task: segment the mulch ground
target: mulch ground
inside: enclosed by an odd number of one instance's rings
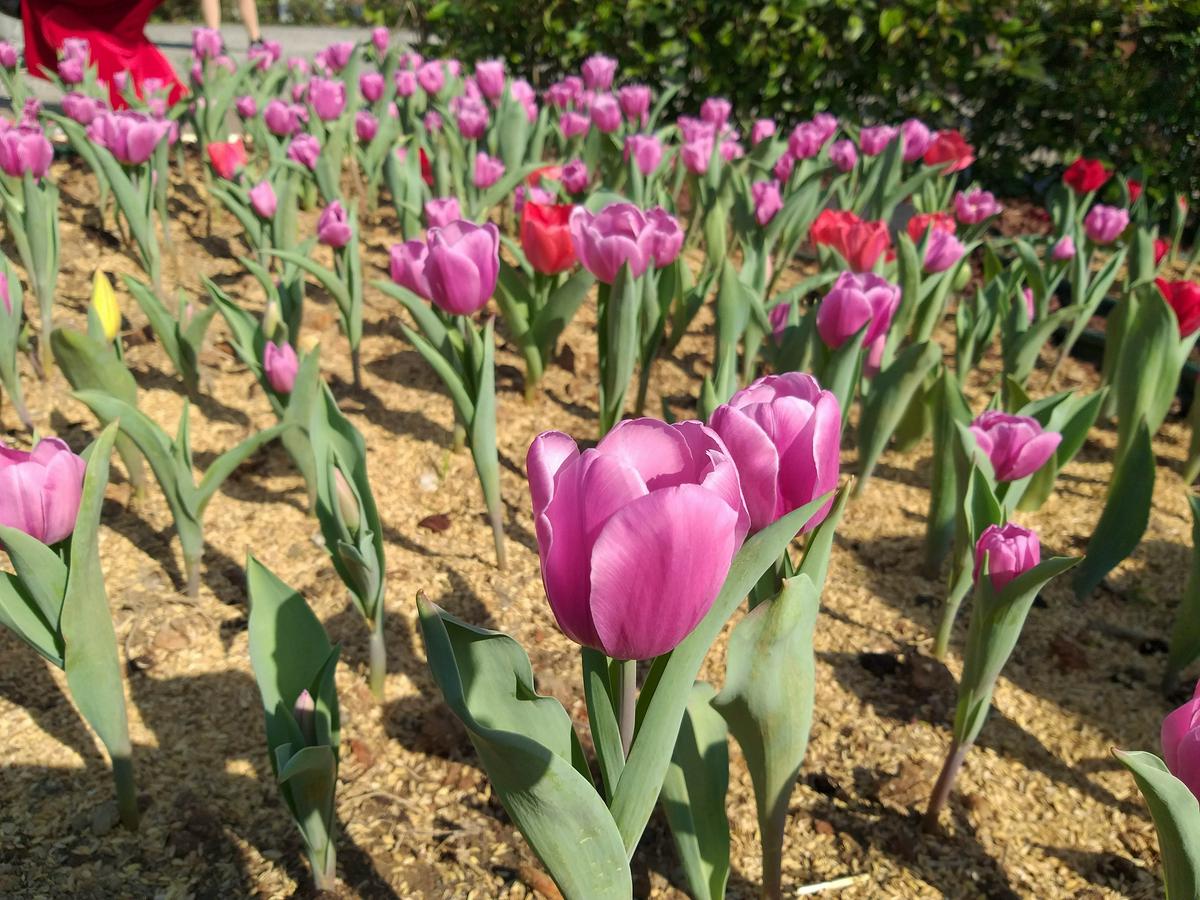
[[[525,403],[518,356],[508,344],[498,354],[500,445],[511,565],[498,573],[469,453],[450,453],[453,411],[435,376],[399,334],[397,305],[373,288],[367,295],[363,390],[351,387],[349,356],[330,299],[311,285],[305,337],[320,339],[325,376],[368,441],[372,482],[386,528],[388,563],[388,700],[376,706],[365,685],[367,634],[319,544],[316,522],[306,514],[304,486],[281,446],[268,447],[240,468],[210,505],[202,592],[196,604],[182,596],[181,562],[168,508],[156,488],[136,507],[116,462],[100,541],[110,601],[127,672],[132,738],[145,819],[137,834],[115,827],[106,757],[67,699],[63,677],[7,633],[0,634],[0,895],[17,897],[284,897],[311,892],[302,848],[270,776],[259,700],[247,654],[244,561],[249,551],[305,595],[343,651],[337,680],[343,708],[338,863],[346,897],[526,897],[556,894],[492,793],[462,728],[441,704],[427,672],[413,611],[418,589],[466,621],[511,633],[531,654],[540,690],[558,697],[581,725],[585,722],[576,649],[557,629],[542,592],[523,465],[529,440],[549,427],[592,439],[597,423],[595,313],[589,304],[565,334],[562,352],[536,402]],[[1166,636],[1188,570],[1191,522],[1180,467],[1188,431],[1172,419],[1154,442],[1160,464],[1151,526],[1140,548],[1091,599],[1078,603],[1064,583],[1045,591],[996,692],[995,710],[959,781],[941,837],[923,836],[917,823],[948,743],[964,619],[946,666],[929,657],[945,586],[920,573],[931,447],[889,454],[840,527],[817,631],[817,705],[809,750],[790,810],[784,879],[789,886],[859,875],[838,897],[1155,897],[1161,893],[1155,833],[1132,780],[1110,755],[1110,747],[1156,749],[1160,718],[1182,699],[1159,693]],[[262,289],[240,268],[237,224],[219,209],[209,218],[197,189],[174,187],[166,281],[198,297],[203,272],[252,309],[262,308]],[[61,318],[81,323],[94,269],[136,273],[136,266],[98,220],[94,179],[76,164],[54,169],[63,191]],[[275,419],[265,398],[226,346],[219,316],[202,360],[207,381],[191,425],[198,465]],[[1110,474],[1115,432],[1098,427],[1043,509],[1019,520],[1039,530],[1046,552],[1081,553],[1098,517]],[[142,389],[141,409],[172,431],[185,396],[163,352],[143,337],[144,318],[123,290],[118,294],[129,323],[127,359]],[[648,408],[688,414],[712,353],[711,320],[702,315],[673,358],[660,360]],[[760,868],[750,779],[735,744],[728,810],[733,834],[732,897],[754,897]],[[57,374],[46,384],[29,379],[28,401],[40,427],[82,449],[98,425]],[[636,896],[682,897],[684,883],[664,821],[655,816],[635,860]],[[382,210],[362,227],[366,267],[386,278],[387,248],[396,239],[391,210]],[[969,384],[977,410],[997,387],[998,360],[990,358]],[[1096,371],[1071,361],[1063,369],[1062,386],[1094,387]],[[717,643],[705,676],[721,681],[724,643]],[[7,407],[1,421],[15,440],[17,422]],[[849,471],[854,459],[852,431],[843,458]]]

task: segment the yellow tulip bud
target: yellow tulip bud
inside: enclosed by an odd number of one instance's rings
[[[106,274],[97,269],[94,276],[91,303],[107,340],[111,342],[115,340],[119,333],[121,321],[121,314],[112,285]]]

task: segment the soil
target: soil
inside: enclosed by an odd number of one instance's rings
[[[118,461],[108,493],[100,546],[123,660],[144,823],[136,834],[115,826],[106,756],[69,701],[63,677],[7,633],[0,634],[0,760],[0,896],[281,897],[312,894],[301,844],[270,775],[259,699],[247,654],[244,561],[250,551],[306,597],[343,651],[337,679],[343,714],[341,781],[337,799],[340,894],[347,897],[553,897],[556,892],[492,793],[464,732],[434,692],[413,620],[418,590],[466,621],[511,633],[531,654],[540,690],[558,697],[584,727],[577,649],[558,631],[543,595],[523,467],[525,450],[536,433],[553,427],[590,440],[597,426],[595,313],[589,304],[566,332],[561,354],[534,403],[524,401],[519,356],[505,343],[498,354],[500,445],[510,558],[506,572],[493,568],[490,533],[469,455],[451,452],[453,410],[435,375],[400,335],[398,305],[373,288],[367,295],[363,390],[351,387],[349,356],[331,300],[311,284],[306,336],[321,340],[323,367],[343,408],[366,436],[373,487],[386,525],[388,588],[386,703],[375,705],[366,686],[367,633],[319,544],[301,480],[278,444],[266,448],[236,471],[207,511],[208,546],[199,601],[182,596],[182,563],[166,503],[156,489],[134,507]],[[1078,603],[1064,582],[1046,589],[999,684],[992,716],[968,759],[939,836],[922,835],[918,820],[947,747],[965,616],[946,666],[929,657],[945,584],[921,573],[921,547],[928,496],[930,444],[886,455],[864,494],[850,505],[838,533],[816,638],[817,701],[811,741],[788,821],[784,884],[790,887],[853,876],[836,897],[1149,898],[1161,895],[1155,832],[1132,780],[1109,753],[1112,747],[1156,749],[1159,722],[1184,694],[1165,699],[1159,689],[1167,634],[1189,565],[1191,520],[1179,469],[1187,449],[1188,429],[1173,418],[1154,441],[1160,464],[1151,525],[1139,549],[1093,597]],[[199,298],[202,272],[256,311],[263,293],[235,259],[243,251],[235,221],[218,209],[208,218],[195,167],[172,190],[166,281]],[[136,273],[135,263],[100,223],[91,173],[68,161],[53,170],[62,188],[60,319],[81,324],[94,270]],[[207,384],[193,410],[192,433],[198,465],[275,419],[252,377],[228,351],[219,317],[202,360]],[[1115,432],[1098,426],[1042,510],[1020,520],[1040,532],[1046,552],[1080,554],[1099,515],[1111,471]],[[141,388],[141,409],[172,431],[185,394],[162,349],[144,338],[146,320],[122,288],[128,362]],[[659,360],[648,407],[689,415],[712,353],[711,320],[702,315],[672,358]],[[735,744],[728,807],[733,845],[732,898],[755,896],[761,867],[749,777]],[[41,384],[27,370],[28,400],[39,427],[82,449],[98,430],[93,416],[69,396],[61,375]],[[634,861],[636,896],[684,897],[683,877],[663,819],[654,817]],[[387,247],[398,238],[391,210],[380,210],[362,225],[365,267],[386,278]],[[969,381],[977,410],[998,386],[995,353]],[[1097,372],[1071,360],[1060,374],[1061,386],[1094,387]],[[723,677],[723,641],[705,667],[709,680]],[[22,440],[11,408],[0,412],[11,441]],[[843,457],[849,472],[855,459],[851,432]]]

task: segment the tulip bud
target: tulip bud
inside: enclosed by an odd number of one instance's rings
[[[356,536],[361,526],[361,509],[358,497],[339,468],[333,467],[333,474],[336,498],[340,521],[351,536]]]
[[[763,141],[769,139],[775,135],[777,128],[776,122],[772,119],[764,118],[755,120],[752,126],[750,136],[752,146],[756,146]]]
[[[261,218],[269,220],[274,218],[277,208],[277,198],[274,190],[270,182],[265,180],[260,182],[249,191],[249,199],[254,212]]]
[[[62,441],[56,438],[43,438],[30,453],[8,448],[0,441],[0,525],[17,529],[48,546],[61,542],[73,533],[81,501],[83,478],[87,464]]]
[[[283,325],[282,318],[279,311],[279,305],[274,299],[268,300],[264,314],[262,324],[262,332],[268,341],[274,340],[277,330]]]
[[[1053,246],[1051,252],[1051,258],[1055,261],[1064,261],[1072,259],[1075,255],[1076,251],[1075,245],[1073,239],[1070,235],[1063,235]]]
[[[978,446],[989,459],[997,482],[1008,482],[1025,478],[1040,469],[1054,454],[1062,439],[1060,433],[1044,431],[1039,422],[1031,417],[1012,415],[993,410],[982,413],[969,427]]]
[[[1164,761],[1169,771],[1189,788],[1193,794],[1200,798],[1200,682],[1191,699],[1164,718],[1161,728],[1161,743]]]
[[[1090,209],[1083,222],[1085,231],[1089,239],[1098,244],[1108,244],[1115,240],[1129,225],[1129,215],[1126,210],[1102,204],[1097,204]]]
[[[860,132],[859,145],[865,156],[877,156],[900,134],[900,129],[893,126],[882,125],[862,128]]]
[[[269,340],[264,347],[263,358],[263,369],[268,382],[276,393],[284,395],[290,394],[294,388],[299,366],[295,351],[289,343],[278,344]]]
[[[1017,577],[1035,567],[1040,561],[1040,543],[1036,533],[1013,523],[1009,523],[1003,526],[991,525],[983,532],[976,545],[974,575],[974,581],[978,583],[986,559],[986,573],[995,592],[1002,591],[1005,586]]]
[[[308,747],[314,745],[316,740],[315,731],[315,702],[308,690],[304,689],[299,695],[293,707],[292,715]]]
[[[461,209],[458,198],[452,197],[433,198],[426,202],[424,206],[427,227],[432,228],[445,226],[461,218]]]
[[[848,172],[853,169],[857,161],[857,151],[853,142],[849,138],[833,142],[830,148],[830,159],[840,172]]]
[[[112,285],[107,276],[102,271],[98,270],[94,274],[91,304],[107,341],[112,342],[119,336],[121,321],[121,314]]]
[[[880,366],[888,332],[900,302],[901,292],[899,287],[872,273],[843,272],[817,308],[816,329],[823,342],[832,349],[838,349],[867,324],[864,343],[867,353],[865,368],[867,374],[874,374]]]

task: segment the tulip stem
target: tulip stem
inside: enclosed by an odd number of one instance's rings
[[[619,693],[618,726],[624,755],[627,759],[633,742],[636,721],[636,684],[637,664],[635,660],[618,661],[618,687]]]
[[[112,767],[116,790],[118,807],[120,819],[123,825],[131,830],[137,830],[139,823],[139,814],[132,759],[130,755],[126,754],[112,757]]]
[[[939,814],[952,792],[957,776],[962,767],[967,753],[971,747],[970,743],[960,745],[956,737],[951,743],[948,754],[931,796],[922,826],[927,833],[936,833]]]
[[[186,582],[186,592],[187,596],[194,599],[198,597],[200,583],[202,556],[202,552],[195,554],[184,554],[184,563]]]
[[[385,695],[385,683],[387,663],[386,656],[386,649],[383,630],[383,618],[380,614],[372,626],[369,641],[369,683],[372,694],[377,702],[383,703]]]
[[[933,650],[934,657],[939,660],[943,660],[947,652],[955,621],[963,600],[972,584],[970,560],[959,560],[954,564],[950,589],[946,599]]]

